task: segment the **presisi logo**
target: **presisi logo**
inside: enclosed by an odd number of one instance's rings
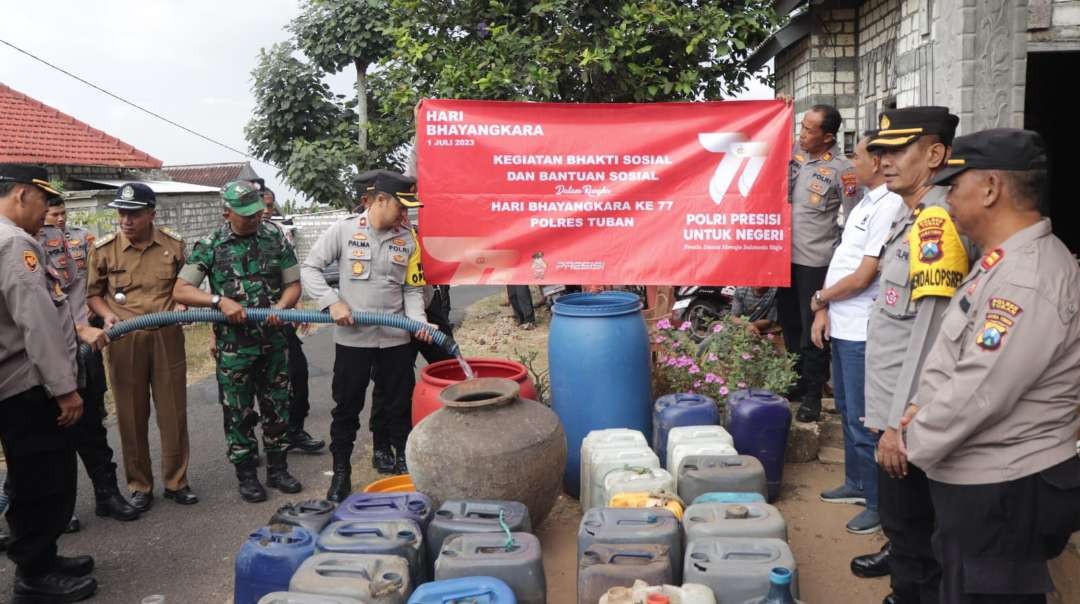
[[[743,198],[748,197],[766,159],[770,145],[765,142],[747,141],[745,134],[738,132],[698,133],[699,143],[710,152],[724,154],[709,184],[709,194],[714,203],[720,204],[740,169],[746,163],[738,180],[738,189]]]

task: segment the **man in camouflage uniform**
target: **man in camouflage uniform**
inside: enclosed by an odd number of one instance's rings
[[[266,500],[267,495],[256,474],[258,447],[253,427],[261,420],[253,405],[257,396],[261,415],[263,442],[267,456],[267,485],[286,493],[297,493],[303,488],[288,472],[286,460],[289,394],[287,344],[282,321],[274,315],[261,325],[246,325],[245,307],[292,308],[301,296],[299,266],[294,252],[281,231],[261,220],[264,205],[257,189],[248,181],[234,181],[223,187],[222,196],[226,206],[227,223],[198,242],[178,278],[174,293],[177,300],[192,306],[212,307],[224,313],[229,324],[214,324],[217,347],[217,376],[224,408],[224,426],[229,460],[236,465],[240,494],[245,501],[253,503]],[[209,278],[210,294],[198,289],[204,278]]]

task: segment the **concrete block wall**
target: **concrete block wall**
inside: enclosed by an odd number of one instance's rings
[[[1080,51],[1080,0],[1028,0],[1028,44],[1030,50],[1041,51]]]
[[[857,101],[856,10],[848,8],[824,8],[816,11],[810,35],[778,55],[775,60],[776,92],[793,96],[795,100],[795,117],[796,131],[803,116],[810,107],[817,104],[829,104],[838,108],[844,121],[838,138],[843,143],[846,139],[853,140],[857,131],[856,120]]]
[[[184,237],[186,249],[190,252],[195,242],[223,223],[223,216],[220,196],[215,193],[183,193],[181,194],[159,194],[155,221],[157,225],[171,227]],[[91,229],[99,236],[115,231],[115,211],[106,206],[115,198],[115,189],[84,191],[76,193],[67,205],[75,212],[98,212],[113,219],[113,223],[91,225]]]
[[[294,242],[298,259],[302,262],[320,235],[330,226],[349,214],[344,209],[308,214],[293,215],[293,223],[297,228],[294,235]]]

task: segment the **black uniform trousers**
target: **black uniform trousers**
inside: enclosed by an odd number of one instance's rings
[[[83,414],[79,421],[71,427],[71,434],[77,452],[89,477],[97,490],[116,487],[116,465],[113,459],[115,454],[107,442],[107,431],[103,423],[106,414],[105,409],[104,395],[107,390],[106,375],[101,352],[94,352],[85,356],[86,385],[77,391],[83,400]]]
[[[778,289],[776,296],[778,320],[782,328],[785,346],[788,352],[798,355],[795,368],[799,377],[795,391],[803,396],[803,402],[819,409],[824,386],[829,376],[830,348],[819,349],[811,342],[811,332],[814,316],[810,309],[810,303],[814,293],[823,288],[828,267],[813,267],[791,264],[791,287]]]
[[[517,324],[531,323],[535,323],[535,317],[531,292],[529,286],[525,285],[507,285],[506,287],[510,304],[514,312],[515,317]]]
[[[414,362],[416,350],[412,342],[388,348],[353,347],[336,344],[332,393],[336,404],[332,412],[330,449],[336,461],[347,460],[351,455],[359,426],[359,415],[363,408],[369,384],[373,379],[382,396],[373,396],[370,424],[374,448],[378,449],[393,446],[403,450],[411,428],[411,397],[415,383]]]
[[[0,402],[0,437],[8,467],[7,479],[10,483],[10,503],[6,516],[12,534],[7,553],[21,576],[32,576],[49,572],[54,564],[57,551],[57,540],[63,532],[74,510],[76,495],[77,463],[70,433],[56,424],[60,411],[56,400],[48,395],[43,387],[37,386]]]
[[[289,416],[289,426],[291,430],[301,431],[310,410],[308,361],[303,348],[302,342],[297,333],[295,326],[290,324],[284,330],[288,348],[288,370],[290,385]]]
[[[900,602],[904,604],[936,604],[939,600],[939,588],[941,580],[941,569],[931,546],[931,539],[935,526],[934,508],[931,501],[929,482],[923,471],[909,463],[907,476],[901,479],[893,479],[879,466],[878,470],[879,512],[883,531],[890,541],[889,565],[891,573],[891,585]]]
[[[1071,534],[1080,529],[1080,458],[1074,457],[1041,472],[1009,482],[977,485],[956,485],[930,481],[930,490],[937,515],[937,527],[933,536],[933,548],[943,567],[941,586],[941,602],[949,604],[1030,604],[1046,602],[1046,593],[1054,590],[1046,563],[1062,552]]]

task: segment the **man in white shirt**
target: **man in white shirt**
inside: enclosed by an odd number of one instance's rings
[[[865,413],[865,358],[868,320],[872,304],[877,294],[879,257],[893,221],[903,201],[900,196],[887,190],[878,155],[867,150],[868,136],[858,142],[852,161],[857,181],[867,192],[847,217],[840,244],[832,256],[823,289],[816,292],[810,304],[815,316],[810,338],[817,347],[824,349],[827,341],[831,344],[835,404],[842,417],[845,449],[845,483],[839,487],[820,493],[825,502],[865,504],[866,508],[846,524],[847,531],[858,534],[868,534],[880,530],[880,520],[877,509],[877,465],[875,460],[876,436],[862,424]]]

